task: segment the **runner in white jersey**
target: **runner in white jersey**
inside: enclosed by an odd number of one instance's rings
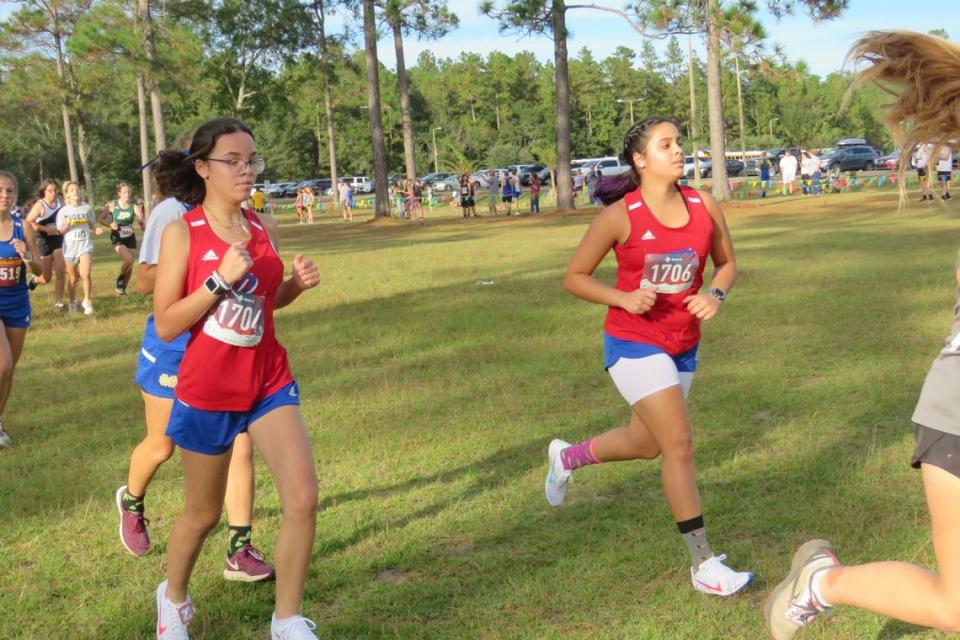
[[[79,200],[80,192],[78,183],[71,181],[65,182],[62,189],[67,204],[62,207],[57,215],[56,225],[63,238],[63,255],[67,270],[68,280],[67,286],[70,299],[69,309],[72,314],[77,311],[76,296],[76,287],[78,274],[81,281],[84,295],[82,306],[85,315],[92,315],[94,311],[91,299],[92,289],[91,279],[93,246],[91,234],[101,235],[102,230],[97,224],[92,208],[89,204],[81,204]]]

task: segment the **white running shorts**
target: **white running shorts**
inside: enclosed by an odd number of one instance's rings
[[[679,372],[673,359],[667,354],[661,353],[640,358],[620,358],[608,371],[616,387],[630,406],[650,395],[674,385],[681,385],[684,398],[688,397],[692,383],[694,372]]]

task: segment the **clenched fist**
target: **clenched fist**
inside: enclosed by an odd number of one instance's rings
[[[218,270],[228,284],[232,285],[242,278],[253,266],[253,261],[247,249],[245,242],[234,242],[229,248],[220,263]]]
[[[652,309],[656,302],[657,294],[655,288],[642,288],[629,292],[623,292],[621,295],[620,307],[633,314],[641,315]]]
[[[317,267],[312,260],[301,255],[295,255],[293,263],[293,280],[298,287],[303,290],[315,287],[320,282],[319,272]]]

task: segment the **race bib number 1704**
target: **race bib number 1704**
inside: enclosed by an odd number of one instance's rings
[[[645,259],[643,276],[640,286],[644,288],[655,287],[658,293],[669,294],[681,293],[691,288],[700,266],[699,256],[696,252],[689,250],[685,251],[663,254],[646,254]]]
[[[224,343],[241,347],[254,347],[261,341],[264,330],[264,297],[232,291],[223,296],[213,312],[208,315],[203,328],[204,333]]]

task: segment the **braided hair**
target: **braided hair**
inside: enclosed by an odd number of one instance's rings
[[[650,139],[650,131],[659,124],[668,123],[672,124],[679,129],[679,125],[673,118],[662,116],[653,116],[636,123],[629,128],[624,138],[621,156],[622,160],[631,167],[629,171],[609,179],[604,179],[596,188],[595,195],[606,207],[618,201],[628,193],[638,188],[640,184],[640,173],[633,161],[633,153],[644,153]]]

